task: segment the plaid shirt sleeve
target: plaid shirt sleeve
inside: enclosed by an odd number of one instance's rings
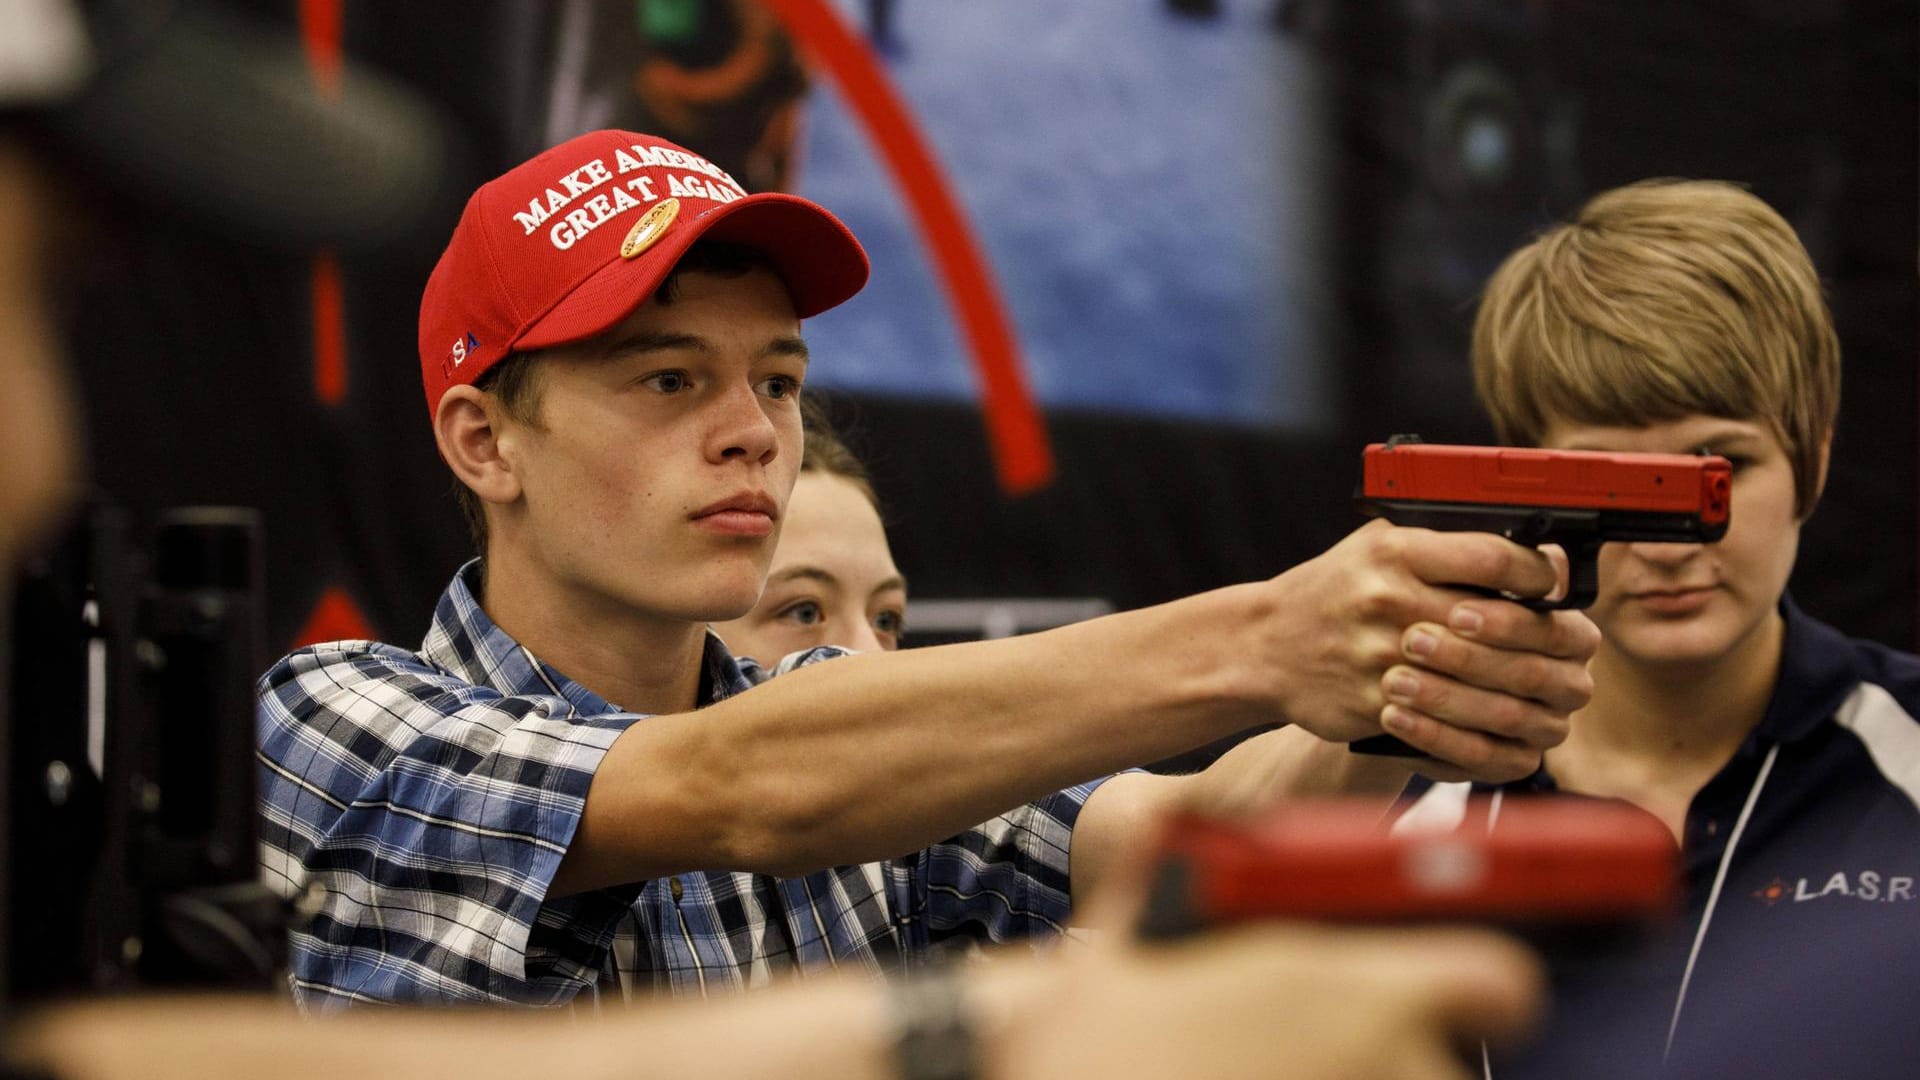
[[[296,652],[276,665],[260,680],[257,720],[261,771],[261,848],[264,880],[283,895],[317,899],[319,911],[292,933],[293,987],[303,1007],[325,1009],[353,1002],[477,1001],[561,1004],[598,982],[619,920],[629,909],[633,890],[603,890],[547,901],[545,892],[575,832],[594,772],[609,746],[638,715],[582,716],[560,696],[510,696],[470,684],[404,650],[369,642],[340,642]]]
[[[1069,859],[1073,828],[1086,801],[1107,777],[1076,786],[1008,812],[913,855],[915,890],[910,902],[922,911],[929,942],[966,938],[991,942],[1050,937],[1065,928],[1072,906]]]

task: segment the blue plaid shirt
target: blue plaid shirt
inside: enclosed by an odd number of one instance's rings
[[[428,636],[419,652],[359,640],[301,649],[274,665],[257,685],[263,879],[282,896],[304,896],[311,915],[292,934],[292,986],[302,1005],[321,1010],[356,1002],[506,1002],[553,1005],[587,994],[695,993],[758,986],[782,970],[838,966],[897,972],[940,942],[1010,939],[1058,931],[1069,911],[1068,854],[1074,821],[1098,780],[1021,807],[930,848],[887,862],[838,867],[791,879],[736,872],[698,872],[548,900],[546,891],[576,829],[594,771],[617,736],[646,717],[625,713],[531,655],[482,612],[470,585],[478,563],[467,564],[442,595]],[[770,677],[751,662],[737,662],[710,633],[705,649],[705,699],[721,700]],[[788,659],[780,670],[840,654],[823,648]]]

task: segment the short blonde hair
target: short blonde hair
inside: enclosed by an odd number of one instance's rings
[[[1809,514],[1819,493],[1821,448],[1836,422],[1840,388],[1840,348],[1815,270],[1791,226],[1760,199],[1732,184],[1709,181],[1652,180],[1608,191],[1587,202],[1573,222],[1553,227],[1510,256],[1488,281],[1472,332],[1472,364],[1477,395],[1504,442],[1536,446],[1552,420],[1637,427],[1699,414],[1766,423],[1794,463],[1799,517]]]

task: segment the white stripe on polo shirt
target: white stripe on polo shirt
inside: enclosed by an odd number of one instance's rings
[[[1835,721],[1858,737],[1881,774],[1920,809],[1920,724],[1883,687],[1863,681],[1835,713]]]

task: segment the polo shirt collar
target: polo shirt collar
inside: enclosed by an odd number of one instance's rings
[[[1848,637],[1803,613],[1789,596],[1783,596],[1780,607],[1785,623],[1779,672],[1766,712],[1752,735],[1763,743],[1792,743],[1809,735],[1833,715],[1862,678],[1855,650]]]

